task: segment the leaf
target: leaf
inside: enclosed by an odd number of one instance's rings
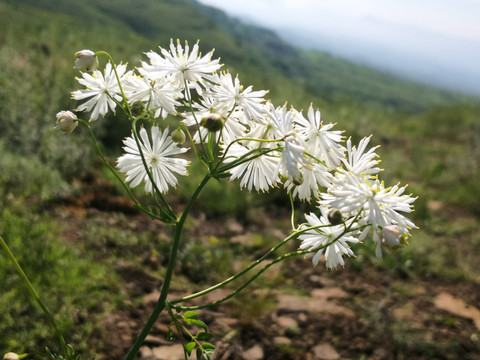
[[[199,348],[201,347],[197,348],[196,353],[197,360],[200,360],[202,357],[203,353],[201,348]]]
[[[207,342],[206,342],[202,343],[202,345],[203,349],[208,350],[213,350],[215,349],[215,345],[212,344]]]
[[[195,348],[196,344],[195,342],[190,342],[188,343],[184,346],[184,347],[189,356],[190,356],[193,349]]]
[[[167,341],[173,341],[173,331],[171,327],[169,325],[168,327],[168,333],[166,337]]]
[[[201,341],[205,341],[213,337],[214,335],[205,331],[200,331],[202,332],[198,332],[196,335],[197,340]]]
[[[187,311],[183,316],[184,320],[185,319],[195,318],[198,314],[197,312],[191,311]]]
[[[193,319],[192,318],[191,323],[193,323],[202,328],[205,330],[209,329],[208,328],[206,324],[202,321],[197,319]]]

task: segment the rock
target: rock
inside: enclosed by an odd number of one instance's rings
[[[311,296],[317,298],[325,299],[325,300],[333,298],[343,298],[347,297],[348,294],[340,288],[331,287],[329,288],[313,289],[311,292]]]
[[[283,328],[287,328],[298,327],[298,324],[296,320],[290,317],[286,316],[281,316],[276,319],[276,323],[277,323],[279,327]]]
[[[154,291],[150,293],[145,295],[143,298],[143,303],[148,304],[154,304],[157,302],[160,295],[160,293],[158,290],[154,290]]]
[[[324,343],[318,345],[313,348],[313,354],[315,359],[320,360],[335,360],[340,359],[340,356],[332,345],[328,343]]]
[[[142,346],[139,351],[140,355],[140,358],[143,360],[155,360],[155,358],[153,352],[151,348],[147,346]]]
[[[280,310],[299,312],[319,313],[324,312],[337,315],[342,315],[350,317],[355,317],[353,311],[345,307],[338,305],[322,296],[316,298],[312,297],[289,295],[281,294],[277,296],[277,308]]]
[[[151,346],[157,346],[164,345],[169,342],[165,338],[157,336],[152,335],[148,335],[146,338],[144,343]]]
[[[282,336],[278,336],[273,338],[274,343],[277,347],[282,346],[289,346],[292,344],[292,340],[286,337]]]
[[[234,328],[238,325],[239,321],[238,319],[229,317],[216,317],[214,320],[216,325],[218,325],[221,329],[226,330],[230,330]]]
[[[245,360],[260,360],[264,359],[264,353],[263,348],[259,345],[254,345],[253,347],[246,351],[242,354],[242,358]]]
[[[448,293],[442,292],[435,297],[434,301],[434,305],[439,309],[447,311],[455,315],[466,318],[471,319],[474,323],[478,330],[480,330],[480,310],[473,306],[470,306],[461,299],[455,297]]]
[[[153,359],[156,360],[184,360],[184,350],[182,345],[180,344],[173,344],[175,345],[157,347],[152,349],[153,355]]]
[[[235,234],[240,234],[244,232],[244,228],[239,222],[234,219],[228,219],[226,222],[225,226],[227,230],[228,231]]]

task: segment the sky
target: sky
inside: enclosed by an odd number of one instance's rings
[[[464,91],[480,95],[480,0],[282,0],[200,0],[201,3],[219,8],[231,15],[252,23],[276,30],[282,37],[300,46],[318,49],[415,80]]]

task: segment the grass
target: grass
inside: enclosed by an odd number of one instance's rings
[[[77,349],[85,354],[91,353],[83,339],[91,338],[95,331],[99,331],[99,320],[104,313],[113,307],[120,296],[111,296],[118,292],[119,283],[107,264],[94,262],[89,250],[73,244],[66,244],[61,241],[61,229],[56,220],[46,215],[40,215],[19,204],[14,204],[20,208],[11,207],[3,207],[0,217],[0,229],[9,246],[47,306],[54,313],[61,330],[72,343],[78,344]],[[39,345],[48,346],[54,351],[58,351],[57,343],[47,319],[33,300],[6,257],[2,254],[0,258],[0,306],[2,310],[2,320],[0,324],[0,348],[20,353],[36,351],[43,352]],[[87,320],[86,326],[77,326]]]

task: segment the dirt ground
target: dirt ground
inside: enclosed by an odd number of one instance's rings
[[[287,260],[282,266],[275,266],[263,275],[274,287],[252,286],[240,294],[238,299],[226,302],[207,310],[200,310],[198,318],[206,323],[214,337],[209,341],[216,345],[214,359],[229,360],[294,359],[369,359],[480,359],[480,285],[475,283],[450,281],[431,275],[427,278],[414,277],[400,272],[388,271],[382,266],[355,266],[355,258],[347,259],[345,268],[328,272],[322,264],[314,268],[309,259],[300,257]],[[123,281],[127,301],[103,319],[97,345],[100,359],[122,359],[130,347],[156,302],[162,285],[161,271],[162,263],[152,259],[151,253],[140,254],[141,264],[122,259],[114,269]],[[69,240],[80,241],[92,217],[113,227],[123,227],[127,218],[130,227],[148,229],[153,233],[164,231],[163,225],[152,223],[147,216],[132,210],[129,200],[97,188],[94,195],[76,199],[58,209],[69,222]],[[212,237],[227,237],[243,244],[243,249],[257,255],[259,248],[249,242],[249,236],[255,231],[277,233],[282,232],[266,220],[263,229],[220,217],[209,219],[194,211],[191,217],[199,219],[188,230],[190,237],[207,240]],[[167,340],[169,316],[163,312],[140,351],[138,358],[146,360],[170,360],[183,359],[183,350],[177,337],[172,341]],[[184,278],[173,278],[169,299],[179,298],[187,294]],[[211,293],[188,304],[206,303],[226,295],[227,290]]]

